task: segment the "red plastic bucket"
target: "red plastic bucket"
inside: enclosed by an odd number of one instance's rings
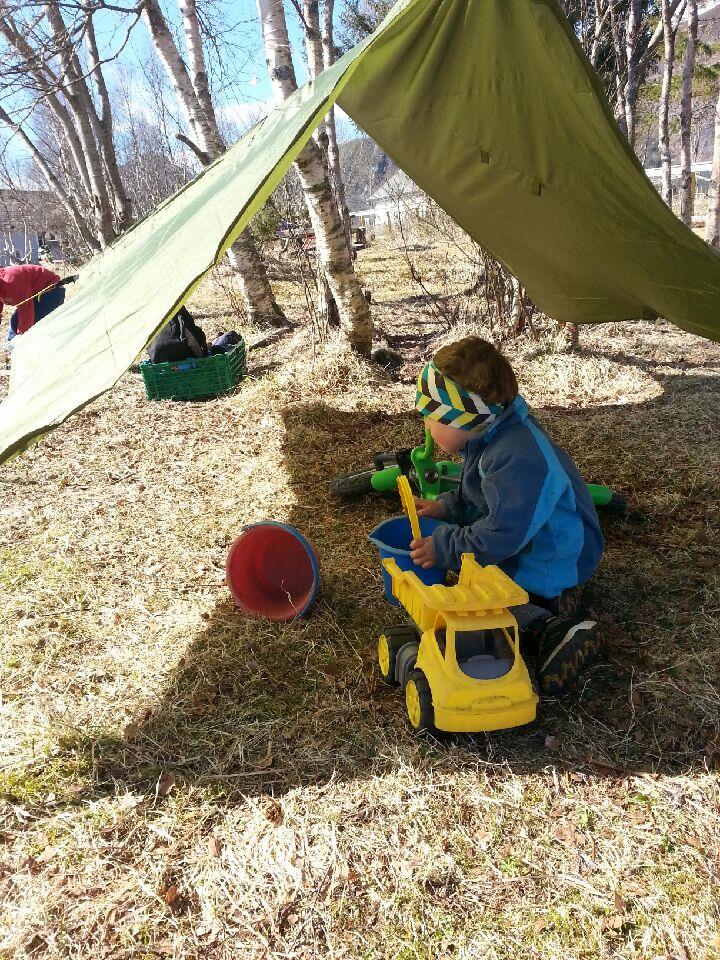
[[[278,621],[285,621],[306,615],[316,597],[319,586],[319,565],[314,549],[307,539],[295,528],[278,522],[268,521],[247,526],[229,549],[226,566],[226,580],[231,593],[238,606],[248,614]]]

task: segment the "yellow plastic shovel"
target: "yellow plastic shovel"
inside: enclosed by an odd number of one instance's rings
[[[407,477],[401,474],[397,480],[397,487],[404,510],[409,520],[411,528],[413,539],[420,539],[422,535],[420,529],[418,516],[411,488]]]

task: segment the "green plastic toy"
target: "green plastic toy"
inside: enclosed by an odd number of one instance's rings
[[[460,483],[462,464],[452,461],[438,461],[434,459],[435,447],[433,438],[426,429],[424,445],[402,449],[389,453],[374,453],[374,468],[337,477],[331,484],[331,492],[340,499],[348,501],[367,495],[397,495],[397,478],[405,474],[414,492],[423,499],[434,500],[439,494],[457,489]],[[595,507],[608,512],[625,513],[627,509],[625,498],[604,485],[587,484]]]

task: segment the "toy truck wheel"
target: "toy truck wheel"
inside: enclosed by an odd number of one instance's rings
[[[418,669],[414,669],[409,678],[405,690],[406,706],[410,723],[417,732],[431,732],[435,729],[434,720],[434,711],[430,686],[423,672]]]
[[[411,627],[390,628],[383,632],[378,641],[378,661],[382,679],[389,685],[397,685],[398,681],[396,674],[397,655],[401,648],[409,642],[417,640],[417,631]]]

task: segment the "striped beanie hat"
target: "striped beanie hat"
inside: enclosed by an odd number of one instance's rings
[[[422,369],[418,377],[415,407],[425,417],[456,428],[468,431],[476,430],[492,423],[503,409],[500,405],[487,405],[478,394],[465,390],[450,378],[446,376],[430,361]]]

